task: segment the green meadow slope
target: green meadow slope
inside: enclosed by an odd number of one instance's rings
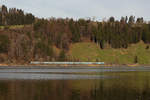
[[[128,49],[115,49],[111,48],[103,49],[103,50],[98,47],[95,43],[87,42],[84,42],[80,43],[72,44],[72,46],[70,48],[69,55],[73,57],[74,58],[78,59],[80,61],[100,61],[104,62],[108,64],[135,64],[135,61],[137,55],[137,60],[138,64],[150,64],[150,49],[146,49],[147,45],[142,42],[135,44],[129,46]]]

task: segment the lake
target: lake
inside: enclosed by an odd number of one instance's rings
[[[95,67],[55,67],[18,67],[12,66],[14,67],[0,67],[0,100],[150,100],[150,67],[99,67],[101,68]]]

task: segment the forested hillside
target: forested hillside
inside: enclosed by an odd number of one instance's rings
[[[41,19],[36,17],[30,13],[26,13],[22,10],[14,8],[9,9],[3,5],[0,11],[0,63],[28,63],[31,61],[80,61],[80,58],[76,59],[69,54],[70,46],[75,43],[86,42],[92,42],[98,45],[101,50],[104,50],[109,48],[114,49],[128,49],[131,44],[136,44],[142,41],[148,46],[144,49],[149,49],[150,37],[150,23],[144,21],[143,17],[137,19],[133,16],[127,17],[123,17],[119,20],[115,20],[115,18],[111,17],[106,21],[94,21],[90,19],[80,19],[76,20],[69,18],[64,19],[60,18],[56,19],[57,18]]]

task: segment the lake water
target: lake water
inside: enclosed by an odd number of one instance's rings
[[[70,67],[72,68],[60,67],[62,68],[57,67],[51,68],[53,67],[0,67],[0,100],[150,100],[150,67],[103,67],[99,68],[95,67]]]

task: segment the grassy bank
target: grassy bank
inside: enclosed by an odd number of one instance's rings
[[[26,25],[12,25],[8,26],[0,26],[0,29],[5,29],[6,28],[13,29],[22,28]]]
[[[80,43],[72,44],[70,48],[69,55],[74,58],[79,59],[79,61],[100,61],[104,62],[108,64],[135,64],[135,60],[137,55],[137,60],[138,64],[144,64],[149,65],[150,63],[150,49],[146,49],[147,45],[142,42],[135,44],[129,46],[128,49],[115,49],[111,48],[103,49],[103,50],[98,47],[95,43],[86,42],[82,42],[84,43]]]

